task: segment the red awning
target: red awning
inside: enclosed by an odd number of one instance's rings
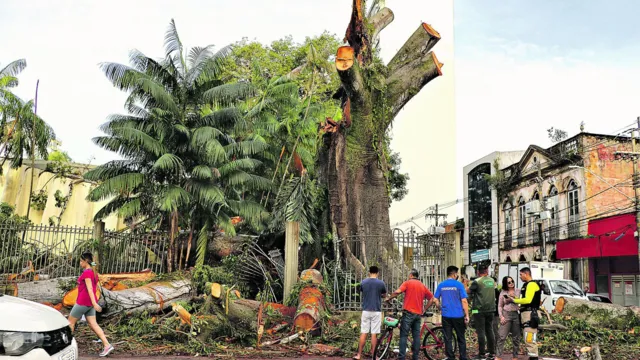
[[[588,232],[596,237],[572,240],[560,241],[556,244],[556,259],[562,259],[589,258],[623,256],[638,256],[638,243],[634,236],[636,226],[635,221],[635,214],[631,214],[624,214],[596,220],[590,221],[588,227]]]
[[[582,239],[568,240],[562,241],[558,241],[556,245],[556,259],[567,259],[584,258],[601,257],[601,255],[598,238],[586,238]]]

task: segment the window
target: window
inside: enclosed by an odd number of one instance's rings
[[[491,190],[485,175],[491,175],[491,163],[484,163],[473,169],[468,175],[468,198],[469,205],[468,209],[469,225],[469,249],[470,253],[480,249],[487,249],[491,247],[492,239],[492,215]]]
[[[535,244],[535,243],[539,241],[539,232],[538,225],[535,220],[536,219],[532,219],[529,223],[529,230],[530,238],[531,242]],[[533,196],[531,200],[531,202],[538,201],[540,200],[540,194],[536,191]]]
[[[524,198],[520,197],[518,204],[518,245],[524,245],[526,238],[526,207],[525,209],[526,204]]]
[[[569,184],[567,193],[568,207],[567,205],[569,218],[568,221],[568,235],[570,239],[576,238],[580,237],[579,214],[579,208],[578,187],[574,180],[571,180]]]
[[[512,223],[511,206],[509,203],[505,203],[503,207],[505,227],[505,232],[503,248],[507,249],[511,248],[512,236]]]

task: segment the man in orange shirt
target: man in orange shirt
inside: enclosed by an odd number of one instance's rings
[[[418,360],[420,348],[420,340],[421,316],[424,312],[424,299],[428,299],[426,310],[432,305],[435,299],[433,295],[429,290],[419,279],[419,273],[417,269],[411,269],[408,280],[401,284],[400,288],[387,298],[388,301],[404,293],[403,312],[401,326],[399,350],[399,359],[404,360],[406,352],[408,334],[411,330],[413,341],[412,348],[413,360]]]

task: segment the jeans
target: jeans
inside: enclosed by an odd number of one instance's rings
[[[442,317],[442,323],[445,335],[445,349],[446,355],[448,359],[455,359],[455,355],[453,351],[452,341],[453,339],[453,331],[455,331],[458,343],[459,352],[461,360],[467,360],[466,346],[465,331],[465,325],[464,318],[454,318]]]
[[[495,339],[493,329],[493,322],[494,316],[493,312],[489,313],[480,313],[474,314],[475,324],[478,338],[479,348],[479,355],[482,356],[486,353],[485,350],[488,344],[488,350],[490,354],[495,354]]]
[[[399,360],[405,360],[407,341],[410,330],[411,332],[413,341],[412,348],[412,356],[413,360],[419,360],[420,342],[421,315],[404,311],[401,322],[399,352]]]
[[[504,345],[510,332],[512,337],[513,348],[512,352],[514,358],[517,358],[519,348],[520,344],[521,331],[520,322],[520,316],[517,311],[504,311],[503,315],[506,321],[504,325],[501,324],[499,331],[499,337],[497,343],[497,356],[502,356],[504,349]]]

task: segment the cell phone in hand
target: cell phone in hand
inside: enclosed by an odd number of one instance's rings
[[[505,294],[505,295],[502,296],[506,299],[510,297],[509,296]]]

